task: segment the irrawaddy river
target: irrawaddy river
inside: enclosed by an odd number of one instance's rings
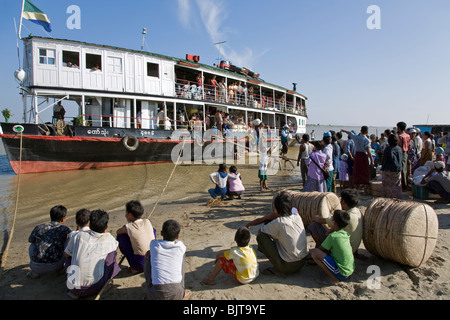
[[[25,230],[30,232],[35,225],[49,221],[49,211],[52,206],[62,204],[68,208],[69,214],[73,217],[76,211],[83,208],[122,212],[125,204],[130,200],[139,200],[145,205],[149,206],[158,201],[162,204],[175,201],[188,202],[194,199],[203,199],[207,201],[209,197],[207,190],[213,186],[208,175],[217,170],[217,165],[178,165],[168,184],[169,177],[174,169],[174,163],[132,166],[92,170],[83,170],[29,174],[23,174],[19,177],[11,170],[2,142],[0,145],[0,252],[3,252],[12,223],[14,212],[17,211],[16,230]],[[246,180],[245,185],[259,188],[259,181],[257,175],[260,160],[250,160],[246,157],[245,163],[236,166]],[[278,181],[300,186],[302,182],[298,166],[293,168],[288,164],[290,171],[279,174]],[[316,139],[321,139],[323,132],[331,130],[338,131],[342,129],[359,131],[360,127],[318,126],[307,126],[307,134],[315,129]],[[289,149],[288,158],[296,158],[298,151],[298,146],[294,146]],[[380,127],[369,128],[370,133],[380,133],[388,128]],[[164,194],[160,192],[165,188]]]

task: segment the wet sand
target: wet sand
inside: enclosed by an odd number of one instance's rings
[[[216,285],[206,286],[199,283],[212,269],[216,254],[232,246],[235,230],[250,221],[269,213],[273,196],[279,190],[301,190],[301,180],[298,170],[292,171],[288,162],[285,169],[269,177],[269,186],[273,191],[260,192],[257,175],[258,165],[238,165],[247,191],[241,200],[224,201],[220,206],[206,206],[209,199],[207,191],[212,185],[208,175],[216,170],[216,166],[198,165],[177,167],[174,175],[150,219],[159,236],[163,222],[169,219],[176,219],[182,226],[180,238],[187,247],[186,288],[193,291],[188,300],[418,300],[446,300],[450,298],[450,206],[445,204],[434,204],[434,199],[423,201],[434,208],[439,218],[439,239],[431,258],[419,268],[406,267],[370,254],[361,243],[360,252],[367,260],[355,259],[356,269],[350,279],[335,286],[323,287],[314,280],[324,275],[318,266],[306,264],[298,273],[284,278],[262,274],[251,284],[239,286],[231,276],[221,273],[216,279]],[[62,204],[68,208],[69,214],[67,225],[75,229],[74,214],[80,208],[107,210],[110,215],[109,231],[114,235],[116,230],[125,223],[124,208],[127,201],[133,199],[141,200],[148,215],[152,210],[173,168],[173,164],[158,165],[27,175],[22,176],[18,213],[15,232],[7,258],[6,269],[0,280],[0,300],[69,300],[66,294],[65,275],[43,276],[37,279],[30,279],[25,275],[29,269],[28,244],[27,239],[35,225],[49,221],[49,210],[53,205]],[[113,287],[102,296],[101,300],[142,300],[145,281],[143,274],[133,275],[123,269],[114,280]],[[370,289],[366,283],[371,275],[367,268],[373,265],[379,266],[381,273],[380,289]],[[2,199],[4,223],[10,223],[15,190]],[[369,195],[361,194],[360,208],[363,213],[374,197]],[[264,255],[257,251],[261,271],[271,265]],[[256,248],[256,237],[259,227],[251,227],[252,237],[251,244]],[[12,191],[17,177],[7,175],[5,180],[10,180]],[[290,158],[294,157],[298,149],[294,146],[290,151]],[[312,238],[307,235],[309,248],[315,247]],[[411,197],[411,192],[404,192],[404,199]],[[4,231],[2,247],[7,236]],[[128,266],[126,261],[121,265]]]

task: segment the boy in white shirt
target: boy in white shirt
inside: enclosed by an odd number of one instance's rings
[[[190,294],[190,290],[185,290],[184,286],[185,264],[185,256],[186,248],[182,241],[178,240],[181,228],[178,222],[174,220],[168,220],[163,225],[161,233],[163,240],[153,240],[150,244],[150,248],[145,257],[145,265],[146,293],[144,297],[145,300],[180,300],[186,297]]]

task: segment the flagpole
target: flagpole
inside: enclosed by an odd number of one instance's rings
[[[21,14],[20,19],[19,30],[18,37],[20,41],[21,39],[21,34],[22,24],[23,16],[24,4],[25,0],[22,0]]]

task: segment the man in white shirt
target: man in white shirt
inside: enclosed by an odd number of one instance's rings
[[[112,235],[107,230],[109,220],[109,216],[105,211],[99,210],[95,210],[91,212],[89,225],[90,231],[81,231],[69,240],[65,250],[65,257],[71,260],[71,264],[67,269],[67,286],[69,290],[68,295],[75,299],[79,297],[95,295],[99,292],[108,281],[117,275],[120,269],[116,261],[118,243]]]
[[[274,206],[278,217],[266,224],[262,226],[260,231],[257,236],[258,250],[264,254],[269,260],[273,264],[274,268],[269,268],[261,272],[264,274],[278,274],[285,275],[294,273],[299,271],[306,261],[304,259],[308,253],[307,247],[306,232],[301,218],[296,209],[291,207],[291,196],[288,192],[282,191],[274,198]]]

